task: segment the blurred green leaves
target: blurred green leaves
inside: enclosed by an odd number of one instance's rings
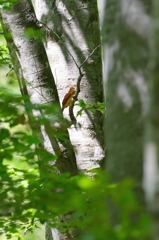
[[[59,226],[57,216],[71,215],[66,221],[62,221],[60,225],[60,229],[65,232],[69,229],[78,228],[81,233],[79,240],[100,240],[107,239],[116,240],[139,239],[148,239],[150,232],[150,222],[147,215],[138,204],[134,194],[134,188],[135,184],[130,179],[126,179],[117,184],[110,183],[107,174],[101,170],[97,169],[89,173],[90,176],[80,173],[78,176],[70,177],[68,173],[57,175],[55,170],[54,163],[57,157],[43,148],[38,147],[42,144],[40,138],[37,137],[38,128],[42,125],[55,125],[59,120],[59,106],[55,106],[44,104],[37,105],[30,103],[29,98],[23,98],[18,94],[14,93],[13,88],[8,88],[0,87],[0,199],[0,234],[5,233],[8,240],[14,237],[18,239],[23,239],[23,233],[31,232],[38,227],[38,222],[43,223],[48,222],[52,228]],[[105,110],[104,103],[90,103],[80,100],[79,105],[81,108],[77,115],[81,115],[82,111],[89,110],[94,114],[97,110],[103,114]],[[52,135],[61,140],[65,141],[65,129],[69,127],[70,123],[61,116],[60,120],[62,124],[57,126],[51,130]],[[6,65],[12,69],[12,65],[5,46],[0,46],[0,66]],[[115,210],[114,215],[118,215],[117,221],[114,223],[111,209],[112,205]],[[14,1],[0,1],[4,8],[8,6]],[[33,37],[34,33],[31,28],[26,33],[26,37]],[[26,114],[26,107],[28,112],[36,111],[40,113],[35,116]],[[35,128],[31,132],[30,123],[35,124]],[[14,83],[14,72],[12,78]],[[40,155],[40,162],[37,156]]]
[[[59,227],[61,231],[66,231],[69,229],[78,228],[81,232],[79,240],[92,239],[103,240],[103,236],[107,236],[107,239],[115,240],[138,239],[145,239],[149,237],[150,229],[150,225],[149,218],[139,205],[134,194],[134,184],[130,179],[126,179],[117,184],[111,184],[106,173],[99,169],[95,169],[89,172],[88,176],[82,173],[76,176],[70,178],[69,173],[57,175],[53,164],[49,164],[57,159],[53,154],[48,152],[43,148],[37,149],[41,141],[36,135],[36,128],[32,131],[30,130],[29,121],[38,122],[38,124],[54,124],[58,121],[59,106],[43,105],[35,105],[30,103],[28,98],[24,98],[1,86],[0,91],[0,189],[0,225],[1,233],[5,233],[8,240],[14,237],[18,239],[23,239],[23,233],[32,232],[37,226],[38,221],[43,224],[47,220],[51,227],[55,227],[59,226],[59,222],[57,220],[57,216],[64,216],[69,213],[70,217],[65,221],[61,222]],[[42,115],[33,116],[28,119],[25,108],[30,111],[39,111]],[[118,216],[116,222],[112,224],[112,211],[110,210],[112,206]],[[58,132],[61,134],[60,138],[63,138],[62,128],[58,128]],[[68,122],[64,120],[63,124],[67,127]],[[40,150],[40,162],[37,158]],[[83,108],[87,107],[84,102],[80,102],[83,104]],[[51,133],[57,137],[56,131]],[[44,173],[41,176],[41,166]]]
[[[82,112],[86,110],[88,110],[92,112],[93,114],[97,113],[95,112],[98,111],[102,113],[103,115],[105,111],[105,106],[104,102],[100,103],[102,102],[96,102],[98,103],[92,102],[86,102],[83,100],[79,100],[79,103],[76,105],[80,106],[81,109],[78,111],[77,116],[80,115],[82,115]]]
[[[9,67],[11,69],[12,69],[12,65],[11,60],[9,55],[8,50],[6,46],[7,45],[1,45],[0,48],[0,66],[4,66],[5,65]]]
[[[42,36],[42,32],[41,29],[29,28],[28,27],[23,36],[25,38],[35,38],[41,40]]]
[[[4,9],[5,10],[10,10],[12,6],[12,4],[17,2],[19,0],[0,0],[0,8]]]

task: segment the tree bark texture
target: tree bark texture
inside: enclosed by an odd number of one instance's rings
[[[36,30],[38,28],[33,10],[26,0],[20,1],[14,5],[12,11],[2,12],[2,20],[4,27],[4,31],[11,57],[13,62],[14,68],[18,77],[20,88],[23,96],[29,95],[31,103],[35,104],[42,104],[46,103],[55,104],[59,105],[59,99],[54,80],[48,61],[47,57],[43,43],[39,40],[35,38],[28,39],[24,37],[24,33],[28,27],[32,27]],[[41,144],[37,147],[39,152],[39,161],[41,159],[40,152],[43,148],[59,157],[56,162],[57,171],[60,173],[68,172],[72,175],[77,174],[77,167],[75,155],[74,150],[71,144],[68,133],[66,129],[65,130],[67,134],[67,140],[64,142],[60,142],[53,136],[54,128],[51,126],[46,125],[44,126],[40,126],[37,121],[36,123],[31,123],[32,130],[41,140]],[[43,177],[46,177],[46,171],[43,171],[43,167],[39,162],[40,170]],[[32,112],[28,111],[28,115],[31,116],[32,113],[35,116],[42,114],[37,111]],[[50,235],[51,229],[46,233],[47,239],[51,239],[53,237]],[[62,240],[64,234],[59,232]]]
[[[103,102],[102,77],[102,72],[100,48],[100,37],[98,19],[97,5],[96,1],[79,1],[65,0],[61,1],[57,0],[53,2],[49,0],[32,0],[36,15],[39,21],[43,23],[46,30],[45,46],[49,61],[56,83],[61,102],[71,86],[76,88],[79,82],[80,90],[77,98],[90,102]],[[74,112],[78,126],[82,126],[75,128],[73,124],[69,129],[70,137],[72,143],[75,148],[77,162],[79,169],[87,169],[100,166],[97,164],[104,157],[103,118],[99,112],[93,115],[89,111],[83,112],[81,116],[76,117],[79,107],[75,106],[73,110]],[[79,73],[79,68],[85,74],[80,81],[78,81]],[[67,108],[64,112],[64,116],[70,120],[69,111]],[[87,60],[82,66],[83,61],[87,59]],[[95,53],[91,54],[95,49]]]
[[[96,1],[86,3],[85,1],[33,1],[38,20],[35,16],[31,1],[27,0],[23,0],[14,5],[11,11],[2,11],[2,20],[6,39],[15,70],[17,74],[22,95],[29,95],[31,103],[36,104],[43,104],[47,103],[59,105],[59,95],[61,101],[71,85],[79,89],[77,98],[87,101],[101,102],[103,100],[101,72],[100,42]],[[76,126],[72,125],[69,129],[64,129],[68,140],[64,142],[59,141],[54,135],[54,126],[47,125],[41,126],[37,122],[32,125],[32,129],[36,127],[36,132],[41,140],[42,146],[38,147],[44,148],[57,156],[56,166],[59,173],[68,172],[72,175],[77,174],[77,162],[80,169],[87,169],[99,166],[97,162],[104,158],[103,144],[102,117],[98,112],[94,115],[86,111],[82,115],[77,117],[77,122]],[[70,239],[75,237],[73,231],[62,233],[56,229],[52,229],[52,237],[49,227],[47,227],[46,235],[46,239]],[[35,30],[40,31],[43,37],[43,42],[36,36],[29,38],[25,38],[24,35],[29,27]],[[70,120],[70,112],[66,109],[63,115]],[[29,115],[39,116],[41,111],[34,111]],[[73,109],[75,117],[79,109],[76,105]]]
[[[101,16],[100,21],[102,32],[104,59],[104,71],[103,78],[106,95],[106,107],[105,132],[107,156],[106,163],[106,171],[110,174],[112,181],[118,181],[126,177],[131,177],[135,180],[139,195],[141,194],[140,200],[143,201],[142,188],[143,145],[144,122],[147,111],[148,101],[148,85],[149,63],[150,50],[151,30],[150,3],[149,1],[142,1],[136,0],[132,1],[126,0],[119,1],[115,0],[112,1],[109,0],[105,1],[100,1]]]
[[[35,16],[33,10],[27,1],[19,1],[19,3],[13,5],[13,11],[2,12],[2,20],[4,25],[4,29],[5,35],[12,59],[14,67],[18,77],[19,81],[20,88],[23,95],[30,95],[30,101],[34,104],[42,104],[46,103],[55,104],[59,105],[59,99],[54,80],[48,61],[47,57],[43,43],[39,40],[35,38],[25,38],[24,35],[27,28],[31,27],[35,30],[39,28],[36,22],[37,21]],[[68,136],[67,144],[63,143],[62,147],[60,148],[61,144],[59,144],[57,140],[54,139],[53,134],[54,130],[53,130],[52,126],[44,126],[45,129],[41,128],[43,143],[44,147],[50,152],[55,153],[59,158],[56,163],[59,171],[62,173],[68,171],[72,174],[77,173],[77,168],[75,156],[74,151],[72,147]],[[40,114],[39,112],[34,112],[34,116]]]

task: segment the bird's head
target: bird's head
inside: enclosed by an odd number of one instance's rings
[[[74,87],[71,87],[69,91],[69,93],[75,93],[76,91]]]

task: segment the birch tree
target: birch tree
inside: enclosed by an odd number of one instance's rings
[[[5,231],[16,232],[18,221],[27,226],[26,230],[34,228],[37,220],[46,223],[46,239],[99,239],[103,240],[103,236],[109,239],[148,239],[150,226],[147,219],[142,188],[143,156],[143,146],[144,138],[149,139],[147,136],[154,131],[149,131],[148,125],[152,125],[152,114],[144,127],[151,89],[149,82],[150,73],[153,69],[151,50],[151,5],[149,1],[134,0],[120,1],[115,0],[99,1],[99,9],[102,44],[102,51],[100,47],[100,36],[96,1],[46,0],[22,0],[12,5],[10,10],[1,10],[1,17],[4,33],[18,80],[29,122],[34,138],[29,136],[25,133],[13,134],[4,128],[0,129],[0,140],[3,144],[0,153],[1,158],[11,158],[13,150],[25,156],[32,156],[31,163],[36,160],[40,177],[25,170],[19,172],[26,177],[18,178],[18,170],[1,164],[0,171],[4,185],[2,195],[4,200],[0,202],[0,207],[7,208],[1,212],[4,219],[2,221]],[[101,58],[100,51],[103,55],[103,81],[106,103],[105,132],[106,164],[106,173],[99,170],[99,164],[104,158],[104,144],[102,117],[99,107],[103,101]],[[17,98],[13,99],[11,93],[0,114],[5,116],[11,108],[17,115]],[[69,107],[61,111],[62,100],[70,87],[76,88],[76,92]],[[153,150],[154,158],[156,151],[149,141],[145,148],[145,158],[148,163],[150,154],[147,150]],[[79,172],[93,172],[93,179]],[[144,182],[146,187],[149,179],[146,175]],[[3,95],[0,91],[1,101],[4,105]],[[134,179],[134,185],[130,182],[129,177]],[[23,142],[24,137],[28,140],[28,144]],[[136,194],[138,200],[137,202],[132,192]],[[112,181],[108,181],[107,172]],[[154,92],[156,88],[152,88],[152,97]],[[10,173],[6,177],[3,173]],[[3,117],[8,121],[9,117]],[[148,131],[145,135],[145,127]],[[15,120],[12,115],[11,121]],[[19,203],[17,207],[15,200]],[[23,196],[19,196],[22,191]]]
[[[96,110],[94,115],[88,111],[82,112],[82,116],[75,117],[79,108],[74,103],[79,99],[90,102],[100,102],[103,100],[102,91],[101,70],[100,43],[96,2],[70,1],[32,1],[22,0],[12,5],[9,11],[1,11],[1,15],[4,33],[12,60],[15,71],[17,75],[21,92],[23,96],[29,96],[30,100],[26,99],[26,107],[31,127],[40,140],[37,149],[40,171],[41,175],[45,178],[47,171],[45,171],[46,162],[43,165],[41,154],[44,148],[48,152],[56,156],[56,162],[52,164],[55,166],[57,174],[61,174],[68,172],[72,175],[76,175],[79,169],[83,170],[98,167],[100,161],[104,158],[103,143],[102,118],[101,114]],[[68,113],[67,108],[63,115],[69,120],[63,125],[62,116],[60,109],[60,102],[71,86],[76,87],[76,95]],[[50,230],[47,226],[46,239],[72,239],[76,233],[70,230],[63,232],[57,229]],[[55,113],[48,116],[38,108],[33,110],[27,108],[28,104],[32,104],[37,106],[46,104],[48,103],[53,106]],[[45,121],[41,125],[38,120],[44,117],[53,117],[52,123]],[[63,141],[56,136],[61,130],[65,137]],[[61,220],[67,222],[66,217]],[[30,37],[31,29],[33,34]],[[31,120],[34,115],[34,121]],[[29,33],[29,37],[25,36]],[[34,13],[33,5],[35,9]]]

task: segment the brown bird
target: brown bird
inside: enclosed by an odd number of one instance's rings
[[[69,90],[69,91],[65,96],[62,102],[62,113],[63,111],[63,110],[69,106],[73,96],[74,95],[76,91],[74,87],[71,87]]]

